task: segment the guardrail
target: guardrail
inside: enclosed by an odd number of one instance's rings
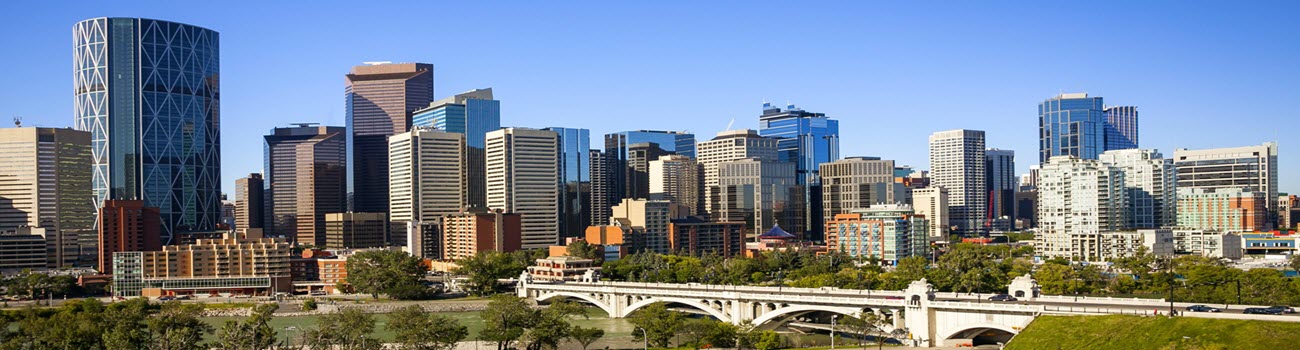
[[[803,303],[814,303],[863,306],[904,306],[904,300],[877,298],[873,295],[867,298],[867,293],[813,293],[804,288],[799,288],[793,291],[783,288],[770,287],[762,288],[663,288],[656,284],[626,283],[613,284],[603,283],[574,283],[554,284],[535,283],[527,285],[529,289],[564,292],[622,294],[626,295],[647,295],[661,297],[710,298],[768,301],[795,301]]]

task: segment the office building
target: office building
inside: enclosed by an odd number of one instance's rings
[[[1300,196],[1294,195],[1288,195],[1284,193],[1280,193],[1278,197],[1277,210],[1277,229],[1282,230],[1297,230],[1297,223],[1300,223]]]
[[[503,213],[499,211],[489,211],[482,208],[471,208],[467,211],[445,217],[443,224],[443,259],[455,261],[472,257],[480,252],[487,251],[511,252],[521,250],[521,242],[522,224],[521,215],[512,213]]]
[[[932,186],[924,188],[912,190],[913,205],[912,206],[915,214],[926,217],[928,221],[928,235],[931,241],[947,241],[951,232],[951,223],[949,217],[949,198],[948,191],[941,186]]]
[[[388,212],[388,136],[409,131],[412,123],[412,113],[429,105],[434,95],[434,74],[432,65],[423,63],[388,63],[384,62],[353,67],[346,77],[345,93],[346,99],[347,139],[349,151],[347,166],[351,172],[348,182],[348,192],[352,194],[353,212]]]
[[[0,231],[0,273],[18,272],[28,269],[43,269],[48,267],[46,229],[24,226]]]
[[[623,227],[630,228],[634,236],[632,240],[638,248],[662,254],[671,253],[669,238],[671,220],[686,217],[689,209],[684,206],[664,200],[624,199],[619,203],[611,208],[611,221]]]
[[[713,139],[699,143],[696,148],[697,152],[697,161],[702,169],[703,184],[701,196],[704,200],[703,206],[709,213],[712,218],[719,214],[713,212],[713,204],[718,193],[714,192],[718,183],[718,168],[720,163],[736,160],[753,158],[765,161],[777,161],[777,139],[760,136],[756,130],[743,129],[723,131],[717,134]]]
[[[390,219],[395,227],[404,227],[407,222],[430,222],[439,220],[442,216],[457,213],[467,205],[465,172],[466,160],[464,134],[441,131],[428,127],[416,127],[410,131],[393,135],[388,140],[389,149],[390,183],[389,195]]]
[[[382,247],[387,244],[389,226],[386,213],[365,213],[348,212],[344,213],[325,213],[325,242],[323,246],[327,249],[357,249]]]
[[[1005,231],[1011,230],[1014,226],[1013,222],[1016,216],[1015,195],[1018,185],[1018,178],[1015,173],[1014,151],[991,148],[985,150],[986,187],[989,192],[988,199],[988,211],[985,218],[988,222],[988,226],[994,230]]]
[[[1125,229],[1128,223],[1127,194],[1124,184],[1124,173],[1119,169],[1092,159],[1082,159],[1071,156],[1057,156],[1051,158],[1040,170],[1038,182],[1038,230],[1035,237],[1035,252],[1042,256],[1092,260],[1103,255],[1099,241],[1101,233]]]
[[[351,288],[346,284],[347,272],[346,264],[349,253],[337,255],[321,250],[304,250],[300,256],[295,256],[290,259],[291,277],[293,284],[293,292],[297,294],[312,294],[316,292],[330,294],[348,292]],[[338,289],[341,285],[345,289]]]
[[[1102,97],[1090,97],[1085,93],[1064,93],[1046,100],[1038,105],[1040,133],[1040,163],[1047,163],[1050,157],[1067,155],[1085,159],[1096,159],[1098,155],[1106,150],[1106,119]]]
[[[803,234],[806,238],[818,241],[822,239],[821,231],[824,226],[819,172],[821,164],[839,160],[839,132],[838,121],[828,118],[822,113],[807,112],[790,104],[784,109],[764,103],[762,113],[759,118],[759,135],[777,139],[778,160],[795,163],[796,169],[796,184],[803,187],[804,207],[801,211],[807,226],[800,227],[807,232],[793,231]]]
[[[1242,237],[1234,233],[1227,233],[1211,230],[1183,229],[1172,229],[1173,237],[1176,254],[1186,254],[1197,255],[1214,258],[1238,259],[1242,258]]]
[[[444,131],[464,134],[466,142],[466,185],[468,189],[467,202],[473,206],[485,206],[485,185],[484,178],[486,133],[500,128],[500,101],[494,99],[491,88],[473,90],[435,101],[413,113],[412,120],[413,126],[429,126]]]
[[[1174,165],[1176,169],[1176,180],[1178,188],[1199,188],[1206,189],[1229,188],[1242,188],[1247,191],[1264,193],[1266,198],[1273,199],[1278,197],[1278,152],[1277,143],[1267,142],[1257,146],[1250,146],[1199,150],[1177,149],[1174,154]],[[1266,206],[1271,211],[1276,211],[1276,204],[1272,201]]]
[[[793,162],[769,161],[750,158],[725,162],[718,164],[718,184],[714,192],[717,196],[714,201],[713,218],[722,221],[742,221],[746,223],[746,233],[765,232],[778,225],[788,232],[796,232],[798,238],[807,239],[805,226],[809,224],[804,213],[805,191],[796,182],[796,168]]]
[[[1272,225],[1268,221],[1267,198],[1264,193],[1245,190],[1244,188],[1179,188],[1177,196],[1177,227],[1182,228],[1208,230],[1232,233],[1265,231]]]
[[[655,200],[665,200],[682,205],[688,209],[687,215],[704,215],[703,203],[701,189],[703,182],[701,166],[689,157],[678,155],[665,155],[649,163],[649,175],[650,181],[649,192],[649,198]]]
[[[848,157],[843,159],[821,164],[820,169],[823,209],[823,217],[827,220],[833,219],[835,215],[847,213],[856,209],[864,209],[874,205],[899,203],[901,194],[909,192],[901,182],[895,181],[895,162],[891,160],[882,160],[877,157]]]
[[[106,200],[98,211],[97,219],[98,237],[97,247],[98,267],[100,272],[104,274],[113,274],[113,265],[114,253],[123,252],[156,251],[161,249],[160,232],[162,228],[160,209],[153,207],[146,207],[143,200]]]
[[[925,216],[916,215],[910,206],[897,204],[882,204],[864,208],[857,208],[848,213],[835,214],[827,222],[826,231],[828,250],[843,253],[853,257],[878,259],[887,264],[893,265],[902,259],[915,256],[926,257],[929,253],[929,227]]]
[[[236,187],[235,204],[235,230],[254,228],[264,228],[265,196],[265,183],[261,173],[251,173],[246,177],[237,179],[235,183]]]
[[[587,207],[590,217],[589,222],[589,226],[609,225],[610,209],[611,204],[609,200],[612,196],[610,186],[613,184],[609,177],[612,171],[609,169],[608,160],[604,152],[596,149],[591,149],[588,154],[589,166],[589,172],[591,176],[590,193]]]
[[[1015,196],[1016,214],[1016,229],[1022,229],[1037,228],[1038,193],[1036,189],[1032,190],[1024,190],[1016,192]]]
[[[590,143],[589,130],[583,129],[553,127],[543,129],[555,132],[558,137],[558,148],[559,195],[558,200],[560,234],[561,238],[582,237],[586,228],[590,225],[591,213],[587,204],[591,201],[591,191],[592,183],[590,157]]]
[[[558,135],[552,131],[521,128],[505,128],[487,133],[486,162],[487,207],[493,209],[520,215],[522,222],[522,249],[546,248],[559,242],[558,180],[559,176]]]
[[[1106,121],[1104,134],[1106,149],[1108,151],[1113,150],[1134,149],[1139,147],[1138,128],[1138,114],[1137,107],[1133,106],[1107,106],[1103,108],[1103,113]]]
[[[77,23],[73,28],[74,92],[75,129],[91,132],[93,206],[98,207],[106,200],[143,200],[146,206],[158,208],[162,218],[161,242],[167,243],[175,231],[214,230],[221,218],[221,191],[219,35],[216,31],[176,22],[136,18],[94,18]]]
[[[669,251],[680,252],[694,256],[702,256],[706,254],[715,254],[725,258],[743,255],[745,244],[745,222],[712,221],[700,216],[689,216],[669,220],[668,239]]]
[[[59,268],[77,266],[82,255],[94,251],[94,223],[95,211],[91,186],[91,135],[87,132],[69,129],[18,127],[14,128],[0,128],[0,232],[11,231],[23,226],[41,228],[46,249],[42,256],[48,260],[42,267]],[[11,237],[10,242],[20,241]]]
[[[1125,226],[1131,229],[1140,229],[1170,227],[1176,224],[1176,199],[1174,166],[1171,159],[1164,159],[1156,150],[1140,149],[1122,149],[1103,152],[1098,158],[1102,163],[1117,168],[1124,173],[1124,184],[1127,200],[1128,222]]]
[[[347,211],[346,129],[340,127],[318,126],[300,123],[297,127],[275,127],[269,135],[264,136],[265,159],[265,196],[269,199],[264,226],[265,234],[289,238],[294,243],[321,246],[325,244],[325,214]],[[386,149],[382,156],[387,157]]]
[[[161,251],[135,251],[114,253],[113,260],[115,272],[113,294],[117,297],[180,295],[206,295],[212,293],[271,295],[278,291],[288,292],[292,290],[292,278],[290,266],[292,255],[291,244],[283,240],[262,237],[260,229],[248,229],[239,233],[229,232],[224,239],[203,239],[194,244],[165,246]]]
[[[604,153],[608,172],[603,179],[610,190],[605,201],[611,204],[619,203],[623,198],[648,198],[649,188],[648,163],[662,155],[675,154],[696,158],[695,139],[693,134],[675,131],[638,130],[612,133],[604,135]]]
[[[950,224],[956,228],[953,234],[976,235],[986,232],[987,202],[985,136],[984,131],[959,129],[933,133],[929,138],[929,149],[931,186],[941,186],[949,192]]]

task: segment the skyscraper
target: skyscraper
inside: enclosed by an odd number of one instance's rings
[[[468,193],[467,204],[471,206],[485,206],[484,173],[484,150],[486,133],[500,128],[500,101],[494,100],[491,88],[473,90],[435,101],[413,113],[412,120],[414,126],[431,126],[444,131],[466,134],[466,181]]]
[[[161,242],[169,242],[174,232],[190,230],[214,230],[221,217],[219,34],[215,31],[176,22],[135,18],[94,18],[77,23],[74,27],[74,112],[77,130],[90,131],[94,166],[91,180],[96,206],[109,199],[142,199],[146,206],[159,208],[162,217]]]
[[[959,129],[933,133],[929,138],[931,186],[941,186],[949,192],[950,223],[958,229],[954,233],[972,235],[986,232],[984,227],[987,207],[985,136],[984,131]]]
[[[736,160],[751,158],[767,161],[777,161],[777,139],[760,136],[757,131],[748,129],[721,131],[713,139],[699,143],[696,148],[697,160],[703,171],[703,184],[701,196],[704,200],[703,207],[709,212],[711,216],[716,218],[718,214],[713,212],[713,204],[717,199],[718,194],[715,190],[718,183],[718,168],[720,163]]]
[[[1242,188],[1250,192],[1262,192],[1268,200],[1278,198],[1278,152],[1277,143],[1267,142],[1260,145],[1228,148],[1196,150],[1176,149],[1174,155],[1174,164],[1176,168],[1176,181],[1179,189],[1186,188],[1214,189],[1223,188]],[[1269,213],[1275,211],[1277,207],[1276,200],[1269,200],[1267,205]]]
[[[297,243],[325,246],[325,213],[346,212],[346,156],[345,129],[340,127],[301,125],[295,127],[275,128],[265,137],[265,154],[266,194],[269,214],[264,220],[265,232],[292,238]]]
[[[907,190],[902,183],[895,183],[895,162],[891,160],[882,160],[878,157],[849,157],[821,165],[823,211],[822,215],[825,220],[831,220],[838,214],[847,214],[856,209],[865,209],[873,205],[888,204],[897,204]]]
[[[591,177],[590,195],[587,207],[590,212],[589,226],[600,226],[609,224],[611,206],[609,201],[612,196],[610,188],[611,184],[608,160],[604,152],[597,149],[592,149],[588,151],[589,169],[589,173]]]
[[[648,196],[648,162],[666,154],[677,154],[695,158],[695,139],[693,134],[683,132],[669,131],[638,130],[606,134],[604,138],[605,143],[604,152],[608,168],[607,177],[594,181],[605,181],[609,190],[607,203],[614,204],[619,203],[624,198],[644,198]]]
[[[1046,100],[1039,104],[1040,152],[1040,163],[1046,163],[1051,156],[1068,155],[1086,159],[1096,159],[1098,155],[1106,149],[1105,138],[1106,121],[1101,97],[1090,97],[1085,93],[1064,93]]]
[[[1124,173],[1123,185],[1127,194],[1127,229],[1143,229],[1169,227],[1176,225],[1176,209],[1175,172],[1172,159],[1164,159],[1160,153],[1154,150],[1142,149],[1124,149],[1103,152],[1098,158],[1102,163],[1115,168]]]
[[[1137,107],[1133,106],[1108,106],[1103,109],[1106,119],[1105,134],[1106,150],[1112,150],[1133,149],[1139,147],[1138,128],[1138,114]]]
[[[353,195],[353,210],[359,212],[388,212],[388,151],[387,136],[410,131],[412,112],[428,106],[434,99],[433,66],[425,63],[379,63],[353,67],[346,77],[345,93],[346,99],[347,146],[350,150],[347,166],[351,168],[351,175],[348,179],[348,189]]]
[[[521,215],[522,247],[526,249],[544,248],[558,243],[559,222],[558,195],[558,135],[552,131],[521,128],[505,128],[487,133],[486,143],[487,205],[490,209]]]
[[[702,185],[701,166],[689,157],[678,155],[665,155],[656,160],[651,161],[649,165],[650,187],[650,200],[665,200],[684,206],[687,210],[686,215],[702,215],[704,211],[701,190]]]
[[[93,256],[95,236],[94,225],[95,208],[92,200],[91,177],[91,136],[88,132],[66,129],[20,127],[0,129],[0,232],[13,231],[22,226],[43,228],[46,248],[43,255],[48,261],[42,267],[58,268],[76,265],[81,255]]]
[[[714,218],[721,221],[745,221],[749,233],[764,232],[779,224],[784,230],[796,232],[806,232],[807,218],[802,211],[806,208],[803,188],[797,184],[796,178],[795,164],[790,162],[772,161],[750,158],[720,163],[718,167],[718,187],[715,191],[718,195],[718,200],[713,203]]]
[[[465,134],[441,131],[433,128],[417,126],[408,132],[396,134],[389,138],[390,194],[390,218],[393,228],[405,228],[407,222],[437,222],[443,216],[458,213],[465,207],[467,194],[464,175],[466,161],[464,152]]]
[[[1015,193],[1018,187],[1018,178],[1015,173],[1014,151],[991,148],[986,150],[986,187],[989,191],[988,200],[988,211],[985,218],[990,220],[989,225],[995,229],[1004,230],[1012,230],[1015,217]]]
[[[556,132],[558,137],[559,177],[558,181],[559,187],[558,208],[560,212],[560,232],[562,238],[573,237],[582,237],[586,228],[590,223],[591,214],[587,204],[591,201],[590,144],[589,130],[570,128],[553,127],[543,129]]]
[[[1127,192],[1124,188],[1124,174],[1118,167],[1113,167],[1094,159],[1082,159],[1071,156],[1054,156],[1041,167],[1038,182],[1038,229],[1035,239],[1035,253],[1042,256],[1083,258],[1101,255],[1101,248],[1097,242],[1102,232],[1124,229],[1127,224]]]
[[[804,211],[807,224],[805,237],[816,240],[821,240],[821,232],[824,227],[819,171],[820,165],[839,159],[839,134],[838,121],[830,119],[823,114],[807,112],[789,104],[785,110],[764,102],[762,113],[759,118],[759,134],[765,137],[777,138],[778,160],[796,164],[797,184],[804,187],[806,201]]]
[[[265,198],[265,184],[261,173],[251,173],[247,177],[236,180],[235,217],[235,223],[234,227],[235,231],[252,228],[264,228]]]

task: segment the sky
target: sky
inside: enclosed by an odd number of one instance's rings
[[[301,121],[344,126],[344,73],[365,61],[424,62],[435,64],[435,98],[490,86],[502,104],[502,126],[588,128],[596,146],[604,133],[628,130],[687,130],[706,141],[734,120],[734,128],[756,128],[763,101],[794,105],[841,121],[841,156],[877,156],[928,169],[928,134],[958,128],[985,130],[989,147],[1015,150],[1019,173],[1037,162],[1037,104],[1064,91],[1103,96],[1107,105],[1136,105],[1140,113],[1140,147],[1155,148],[1171,158],[1175,148],[1214,148],[1279,143],[1280,191],[1300,193],[1300,163],[1289,156],[1300,121],[1300,19],[1300,2],[1118,1],[902,1],[898,2],[744,1],[549,1],[275,2],[203,1],[25,1],[0,4],[6,19],[0,22],[0,67],[7,67],[0,93],[0,118],[22,117],[25,126],[72,127],[72,25],[93,17],[146,17],[197,25],[220,32],[223,191],[233,194],[235,179],[262,170],[262,138],[271,128]]]

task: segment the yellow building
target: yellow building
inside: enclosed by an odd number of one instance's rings
[[[201,239],[189,245],[164,246],[162,251],[130,252],[120,252],[113,255],[115,296],[156,296],[182,294],[203,294],[222,293],[265,295],[279,291],[292,291],[290,260],[292,256],[291,245],[282,239],[263,238],[261,229],[245,229],[238,234],[232,233],[221,239]]]

